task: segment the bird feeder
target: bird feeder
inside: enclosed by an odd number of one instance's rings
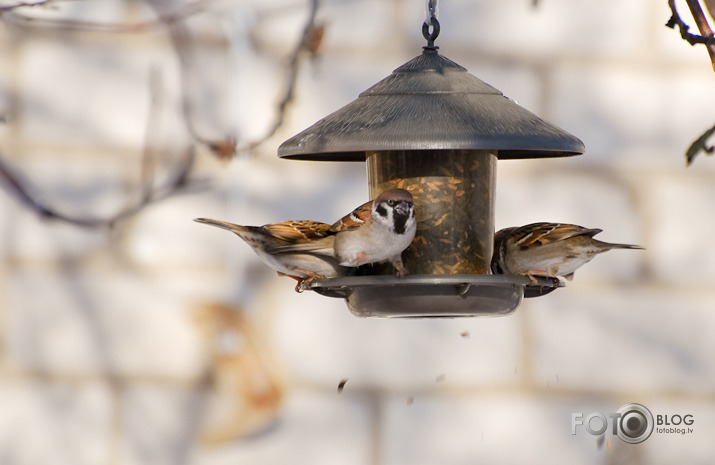
[[[351,312],[359,316],[400,317],[444,317],[509,314],[515,310],[524,297],[543,295],[557,287],[557,280],[542,279],[535,285],[527,277],[490,274],[494,235],[494,210],[496,167],[498,159],[563,157],[582,154],[585,146],[579,139],[533,114],[468,72],[465,68],[439,54],[434,42],[439,32],[439,22],[433,17],[430,25],[423,25],[423,34],[429,43],[420,55],[394,70],[392,74],[360,94],[357,99],[284,142],[278,149],[278,157],[298,160],[366,162],[370,197],[374,198],[387,189],[398,187],[408,190],[414,197],[418,232],[410,247],[403,252],[403,261],[410,274],[403,278],[397,278],[389,265],[371,267],[370,274],[313,281],[310,288],[323,295],[345,298]]]

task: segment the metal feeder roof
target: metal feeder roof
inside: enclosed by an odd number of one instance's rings
[[[469,73],[465,68],[439,54],[435,48],[425,47],[422,54],[394,70],[392,74],[360,94],[358,98],[280,145],[278,155],[282,158],[322,161],[365,161],[366,152],[401,150],[495,150],[499,159],[559,157],[582,154],[585,148],[581,140],[528,111],[498,90]]]

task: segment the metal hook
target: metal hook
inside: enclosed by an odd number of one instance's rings
[[[436,50],[440,47],[435,46],[434,43],[435,39],[438,37],[440,30],[440,25],[436,17],[437,16],[431,16],[431,25],[426,22],[423,23],[422,28],[423,37],[427,40],[427,46],[423,47],[426,50]],[[432,27],[432,31],[430,33],[430,26]]]

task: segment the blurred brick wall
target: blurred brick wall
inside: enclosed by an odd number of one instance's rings
[[[533,9],[529,0],[440,2],[440,52],[535,113],[583,139],[587,154],[569,159],[498,162],[496,227],[556,220],[603,228],[603,240],[643,244],[647,251],[615,251],[593,260],[564,289],[526,302],[510,317],[448,320],[366,320],[353,317],[341,301],[293,291],[293,281],[275,277],[237,237],[190,221],[203,215],[252,225],[300,217],[331,222],[368,198],[364,165],[284,161],[275,156],[277,144],[343,105],[421,51],[424,1],[323,1],[319,14],[327,29],[318,60],[301,65],[295,99],[283,127],[251,157],[220,163],[205,147],[198,150],[194,174],[211,180],[204,189],[183,192],[151,205],[110,232],[41,219],[8,195],[0,195],[0,463],[11,465],[330,464],[359,465],[512,463],[591,464],[706,464],[715,456],[715,248],[715,160],[704,156],[685,169],[683,150],[715,120],[715,78],[703,47],[690,47],[664,25],[670,14],[665,0],[543,0]],[[211,2],[184,22],[194,38],[188,80],[165,28],[149,27],[137,32],[97,31],[97,23],[137,24],[155,15],[143,2],[69,2],[58,7],[20,11],[39,19],[69,18],[96,26],[69,28],[10,16],[0,30],[0,103],[6,122],[0,126],[0,153],[41,198],[67,214],[107,218],[139,197],[142,150],[148,143],[161,154],[161,168],[178,164],[191,139],[181,112],[181,95],[192,97],[194,130],[215,139],[234,127],[239,143],[260,137],[269,127],[284,83],[283,68],[307,17],[308,2],[275,1]],[[655,434],[642,445],[629,445],[609,434],[603,444],[582,429],[571,436],[571,412],[612,412],[627,402],[641,402],[659,414],[694,414],[693,435]]]

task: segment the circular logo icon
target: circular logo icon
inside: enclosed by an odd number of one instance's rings
[[[632,444],[640,443],[646,440],[652,434],[654,427],[654,421],[653,416],[649,409],[642,405],[637,403],[631,403],[622,406],[617,412],[621,414],[618,423],[617,434],[622,441]]]

